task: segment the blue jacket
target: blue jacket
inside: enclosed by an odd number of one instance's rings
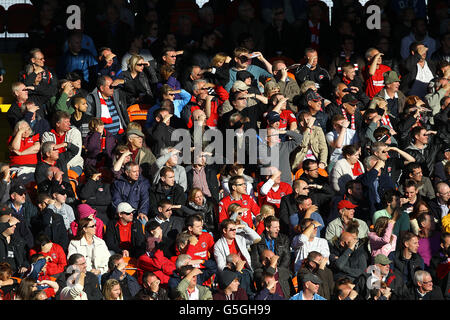
[[[300,291],[299,293],[291,297],[289,300],[304,300],[302,299],[303,291]],[[314,299],[312,300],[328,300],[323,297],[317,294],[314,294]]]
[[[113,182],[111,193],[112,193],[112,203],[114,211],[121,202],[126,202],[136,209],[138,213],[143,213],[147,214],[149,210],[149,191],[150,185],[148,180],[141,176],[140,175],[138,180],[132,183],[130,183],[123,175]]]
[[[69,51],[64,54],[59,61],[58,68],[57,67],[58,73],[58,78],[64,78],[67,73],[79,70],[83,73],[83,80],[89,84],[89,72],[90,68],[98,64],[95,57],[86,49],[82,49],[78,55],[74,55]]]

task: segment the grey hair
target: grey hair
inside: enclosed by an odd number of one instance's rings
[[[52,151],[53,145],[55,145],[56,144],[52,141],[47,141],[43,143],[42,142],[41,149],[41,154],[42,158],[46,159],[47,157],[47,153],[51,151]]]
[[[364,165],[367,171],[368,170],[369,170],[370,167],[371,169],[371,165],[370,165],[372,161],[377,161],[378,159],[375,155],[371,155],[367,157],[363,160]]]
[[[34,135],[33,134],[33,129],[32,131],[31,127],[28,122],[24,120],[21,120],[17,122],[13,130],[13,134],[11,135],[15,136],[18,132],[21,125],[21,124],[26,123],[30,129],[31,131],[30,136]]]
[[[181,254],[177,257],[176,261],[175,266],[176,264],[176,269],[178,270],[185,265],[188,260],[192,259],[192,257],[190,255],[186,254]]]
[[[194,81],[193,84],[193,90],[198,90],[198,85],[201,83],[207,83],[206,80],[202,79],[198,79]]]
[[[424,276],[428,275],[431,276],[430,273],[424,270],[419,270],[415,272],[414,277],[414,283],[417,284],[418,282],[420,283],[424,282],[423,281]]]

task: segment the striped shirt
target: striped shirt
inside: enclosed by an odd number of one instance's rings
[[[108,124],[105,123],[105,129],[108,131],[113,135],[117,135],[120,128],[120,119],[115,105],[113,99],[109,99],[104,101],[106,102],[112,121],[112,123]]]

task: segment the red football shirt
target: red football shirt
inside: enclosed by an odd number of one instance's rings
[[[384,85],[384,79],[383,74],[388,71],[389,71],[393,70],[388,66],[381,64],[373,76],[370,76],[368,72],[370,68],[370,66],[365,66],[363,69],[363,74],[365,81],[365,88],[366,86],[365,92],[367,96],[371,99],[380,91],[383,89]]]
[[[36,165],[37,163],[37,153],[35,154],[23,155],[18,155],[13,152],[11,152],[10,159],[10,164],[11,166],[16,165]],[[37,134],[31,137],[23,138],[22,138],[19,151],[21,152],[33,146],[35,142],[39,142],[39,134]],[[13,141],[13,137],[11,135],[8,140],[8,145]]]

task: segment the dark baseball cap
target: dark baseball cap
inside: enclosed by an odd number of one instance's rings
[[[55,193],[57,193],[63,195],[67,195],[67,190],[61,186],[59,185],[54,187],[51,190],[52,194]]]
[[[305,93],[305,97],[306,101],[311,101],[311,100],[316,102],[322,100],[323,98],[322,96],[312,89],[308,89]]]
[[[17,185],[13,185],[10,189],[10,195],[14,193],[16,193],[20,195],[22,195],[26,193],[26,188],[24,186],[20,184],[15,184]]]
[[[318,276],[311,273],[306,273],[302,278],[302,283],[306,283],[306,282],[310,281],[315,284],[322,284],[322,281]]]
[[[347,103],[352,105],[356,105],[359,102],[357,98],[352,94],[349,93],[345,95],[344,96],[342,99],[342,103]]]
[[[274,111],[269,111],[267,114],[266,118],[269,123],[274,123],[280,121],[280,114]]]

